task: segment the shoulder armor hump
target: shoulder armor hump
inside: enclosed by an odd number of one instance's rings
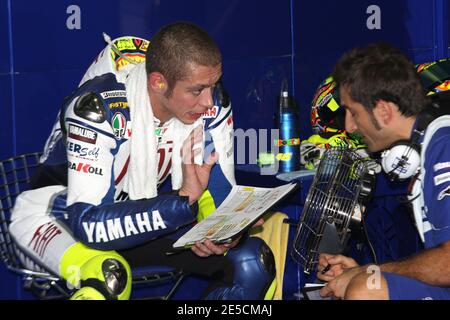
[[[81,96],[76,103],[74,109],[75,114],[80,117],[97,123],[102,123],[106,118],[106,112],[101,100],[97,94],[93,92],[88,92]]]

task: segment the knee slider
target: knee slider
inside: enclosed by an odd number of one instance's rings
[[[237,247],[229,251],[227,257],[233,261],[234,269],[234,283],[243,287],[249,293],[248,299],[262,299],[276,275],[275,260],[272,252],[268,245],[261,238],[255,237],[249,237]]]
[[[106,299],[119,300],[129,299],[131,291],[131,274],[130,269],[126,261],[121,256],[101,255],[92,258],[81,267],[81,273],[80,275],[82,287],[91,287],[103,294]]]

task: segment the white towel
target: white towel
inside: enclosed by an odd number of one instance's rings
[[[130,106],[130,116],[132,131],[130,142],[130,160],[127,173],[124,184],[124,191],[128,193],[131,200],[154,198],[157,194],[158,173],[157,168],[158,155],[157,150],[157,136],[155,135],[154,120],[154,116],[147,89],[147,76],[145,68],[145,63],[139,63],[129,73],[125,82],[127,98]],[[194,128],[204,121],[201,116],[193,125],[186,125],[177,119],[172,122],[172,127],[174,140],[172,158],[172,188],[176,190],[180,188],[182,184],[182,174],[180,150],[183,142]],[[203,151],[195,160],[195,163],[201,164]]]

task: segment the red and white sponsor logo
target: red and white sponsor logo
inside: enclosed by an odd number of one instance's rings
[[[28,245],[38,256],[43,257],[45,253],[47,247],[50,242],[57,236],[63,232],[54,224],[51,222],[40,226],[41,227],[37,228],[31,240]]]
[[[219,108],[217,106],[213,106],[210,110],[209,108],[204,114],[203,112],[203,118],[205,119],[212,118],[216,118],[218,114]]]
[[[78,163],[69,161],[68,164],[68,169],[73,170],[80,172],[91,174],[100,175],[98,176],[103,176],[103,168],[97,167],[95,167],[88,163],[84,163],[80,162]]]
[[[96,143],[97,136],[97,132],[94,131],[89,129],[72,124],[69,124],[68,136],[73,139],[85,142],[92,144]]]

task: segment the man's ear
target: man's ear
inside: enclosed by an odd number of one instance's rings
[[[163,94],[167,89],[167,82],[164,76],[159,72],[151,72],[148,76],[148,85],[150,90]]]
[[[398,108],[396,104],[392,102],[388,102],[384,100],[378,100],[373,110],[375,117],[379,123],[384,125],[385,126],[390,126],[393,122],[397,116],[398,112]]]

